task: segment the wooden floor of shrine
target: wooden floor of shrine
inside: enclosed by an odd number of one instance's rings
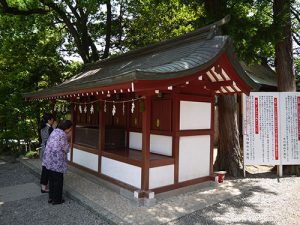
[[[105,150],[102,152],[102,156],[119,161],[133,165],[140,166],[142,165],[142,152],[141,150],[127,149],[114,149],[112,150]],[[150,153],[150,167],[155,167],[167,165],[174,164],[174,158],[167,156],[162,155],[153,153]]]

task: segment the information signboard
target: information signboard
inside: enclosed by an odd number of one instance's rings
[[[285,92],[280,94],[281,104],[280,108],[281,112],[280,111],[281,123],[281,147],[282,165],[293,165],[300,164],[300,93],[289,93]]]
[[[244,96],[243,101],[243,111],[244,157],[244,165],[293,165],[300,164],[300,93],[295,92],[253,92],[248,96]]]

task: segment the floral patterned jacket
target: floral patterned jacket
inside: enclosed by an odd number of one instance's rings
[[[42,165],[46,167],[49,170],[62,173],[65,173],[67,169],[67,154],[69,151],[70,146],[69,146],[66,133],[62,130],[57,128],[53,130],[53,131],[49,137],[47,143],[43,157],[43,160]]]

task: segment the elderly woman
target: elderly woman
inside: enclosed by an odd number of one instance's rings
[[[45,150],[43,160],[43,164],[47,169],[49,173],[49,198],[48,202],[54,205],[63,203],[64,201],[62,197],[63,185],[63,175],[67,169],[67,154],[69,151],[69,145],[68,141],[71,137],[72,123],[70,120],[64,120],[59,123],[56,129],[54,129],[49,138]]]

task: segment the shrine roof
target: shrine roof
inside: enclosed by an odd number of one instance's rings
[[[168,80],[172,84],[171,80],[182,78],[192,74],[209,73],[212,68],[219,67],[218,61],[222,55],[226,55],[226,59],[237,75],[236,79],[227,77],[232,75],[224,73],[223,79],[217,79],[218,75],[215,71],[211,72],[216,79],[212,78],[209,80],[216,81],[233,80],[234,85],[240,86],[234,90],[245,92],[241,86],[247,87],[246,93],[251,89],[257,89],[257,85],[245,72],[239,63],[235,54],[234,54],[232,42],[229,36],[224,35],[220,35],[219,27],[228,22],[228,17],[225,18],[210,25],[186,34],[143,48],[131,51],[118,56],[113,57],[86,65],[82,72],[65,81],[59,85],[35,92],[29,93],[25,93],[24,97],[28,99],[40,99],[61,96],[71,94],[73,95],[87,92],[88,91],[119,90],[128,88],[132,88],[134,83],[140,81],[157,81]],[[215,93],[222,93],[221,89]],[[227,90],[222,92],[226,94]],[[240,82],[236,81],[237,77]]]
[[[249,77],[256,83],[260,85],[261,85],[261,89],[264,89],[264,87],[271,87],[275,89],[277,88],[277,81],[278,79],[276,73],[273,69],[266,65],[256,65],[258,64],[252,65],[248,65],[243,62],[240,62],[241,66],[242,66]]]

